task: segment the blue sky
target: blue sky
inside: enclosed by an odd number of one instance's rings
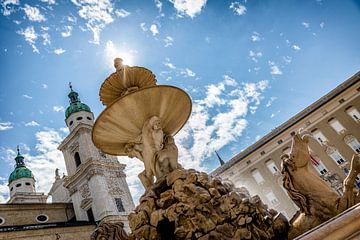
[[[176,0],[136,1],[44,0],[38,1],[2,0],[0,20],[0,67],[2,74],[0,80],[0,203],[8,198],[7,178],[13,169],[16,145],[19,144],[37,180],[37,190],[48,192],[54,177],[55,167],[65,173],[65,167],[61,152],[56,150],[58,144],[67,134],[64,118],[64,110],[68,105],[68,82],[72,82],[82,101],[89,105],[97,117],[103,108],[97,94],[101,84],[113,70],[112,61],[115,56],[123,57],[128,64],[147,67],[155,73],[159,84],[168,84],[178,86],[186,90],[194,100],[193,112],[189,122],[176,138],[180,151],[180,162],[186,167],[192,167],[209,172],[218,166],[215,149],[226,161],[357,72],[360,65],[360,1],[311,0],[307,1],[254,1]],[[142,162],[123,158],[121,162],[128,164],[126,171],[132,193],[136,199],[142,191],[136,176],[142,170]]]

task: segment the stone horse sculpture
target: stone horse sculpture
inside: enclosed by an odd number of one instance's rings
[[[282,163],[283,185],[290,197],[300,209],[300,214],[295,215],[291,221],[292,225],[289,234],[289,238],[291,239],[307,231],[331,218],[359,202],[360,202],[359,192],[354,188],[355,178],[360,172],[360,154],[355,154],[352,159],[350,173],[345,179],[343,183],[343,190],[344,194],[341,197],[314,172],[310,170],[311,157],[308,146],[311,136],[306,134],[302,136],[297,132],[293,137],[291,151],[290,155],[286,154],[282,155]]]

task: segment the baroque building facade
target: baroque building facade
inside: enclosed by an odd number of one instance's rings
[[[292,218],[298,209],[289,197],[282,185],[281,164],[281,155],[290,152],[292,134],[300,129],[311,134],[313,138],[310,143],[310,147],[312,158],[312,170],[318,174],[340,195],[342,194],[342,182],[349,170],[352,156],[360,153],[360,71],[308,107],[275,129],[219,167],[212,172],[212,176],[218,176],[231,181],[238,187],[245,186],[252,195],[259,195],[262,200],[271,207],[284,214],[288,219]],[[360,188],[360,180],[358,176],[356,185]]]
[[[128,214],[133,210],[134,204],[126,180],[126,176],[124,172],[125,165],[118,162],[116,157],[105,154],[95,147],[92,142],[91,135],[94,120],[94,116],[89,107],[80,101],[78,94],[71,87],[68,95],[70,103],[65,113],[65,121],[70,133],[61,143],[58,148],[63,154],[67,172],[67,176],[60,177],[58,168],[55,172],[55,180],[48,195],[52,197],[51,203],[46,203],[48,196],[43,193],[36,193],[35,188],[35,178],[30,169],[26,167],[24,159],[19,150],[15,159],[16,165],[14,170],[9,177],[10,200],[5,204],[0,204],[0,239],[39,239],[89,239],[95,228],[97,223],[105,219],[113,221],[122,221],[125,225],[125,229],[129,230],[127,219]]]

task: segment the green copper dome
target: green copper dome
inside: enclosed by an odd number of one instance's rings
[[[81,102],[78,96],[78,93],[74,91],[73,90],[71,84],[69,84],[71,90],[68,96],[70,100],[70,104],[66,110],[65,113],[65,117],[68,118],[71,114],[76,112],[83,111],[91,112],[90,107],[85,104]]]
[[[24,161],[24,157],[20,154],[19,149],[19,148],[17,149],[18,153],[15,159],[16,163],[16,166],[14,170],[10,175],[8,180],[9,184],[15,180],[22,178],[30,178],[34,179],[34,177],[31,171],[26,167]]]

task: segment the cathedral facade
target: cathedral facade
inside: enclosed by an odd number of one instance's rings
[[[55,180],[48,195],[35,192],[35,177],[30,169],[26,167],[26,161],[19,151],[15,159],[16,165],[14,170],[9,177],[10,200],[5,204],[0,204],[0,239],[77,239],[90,239],[91,235],[100,221],[108,219],[112,221],[122,221],[125,225],[125,230],[129,230],[127,219],[128,214],[135,208],[126,180],[126,176],[124,172],[125,165],[118,162],[116,157],[105,154],[94,146],[91,137],[92,128],[94,123],[94,116],[89,107],[80,101],[78,93],[70,86],[69,105],[65,113],[65,121],[70,133],[62,142],[58,148],[63,153],[67,174],[61,177],[57,169],[55,173]],[[51,203],[46,203],[49,195],[52,199]]]

